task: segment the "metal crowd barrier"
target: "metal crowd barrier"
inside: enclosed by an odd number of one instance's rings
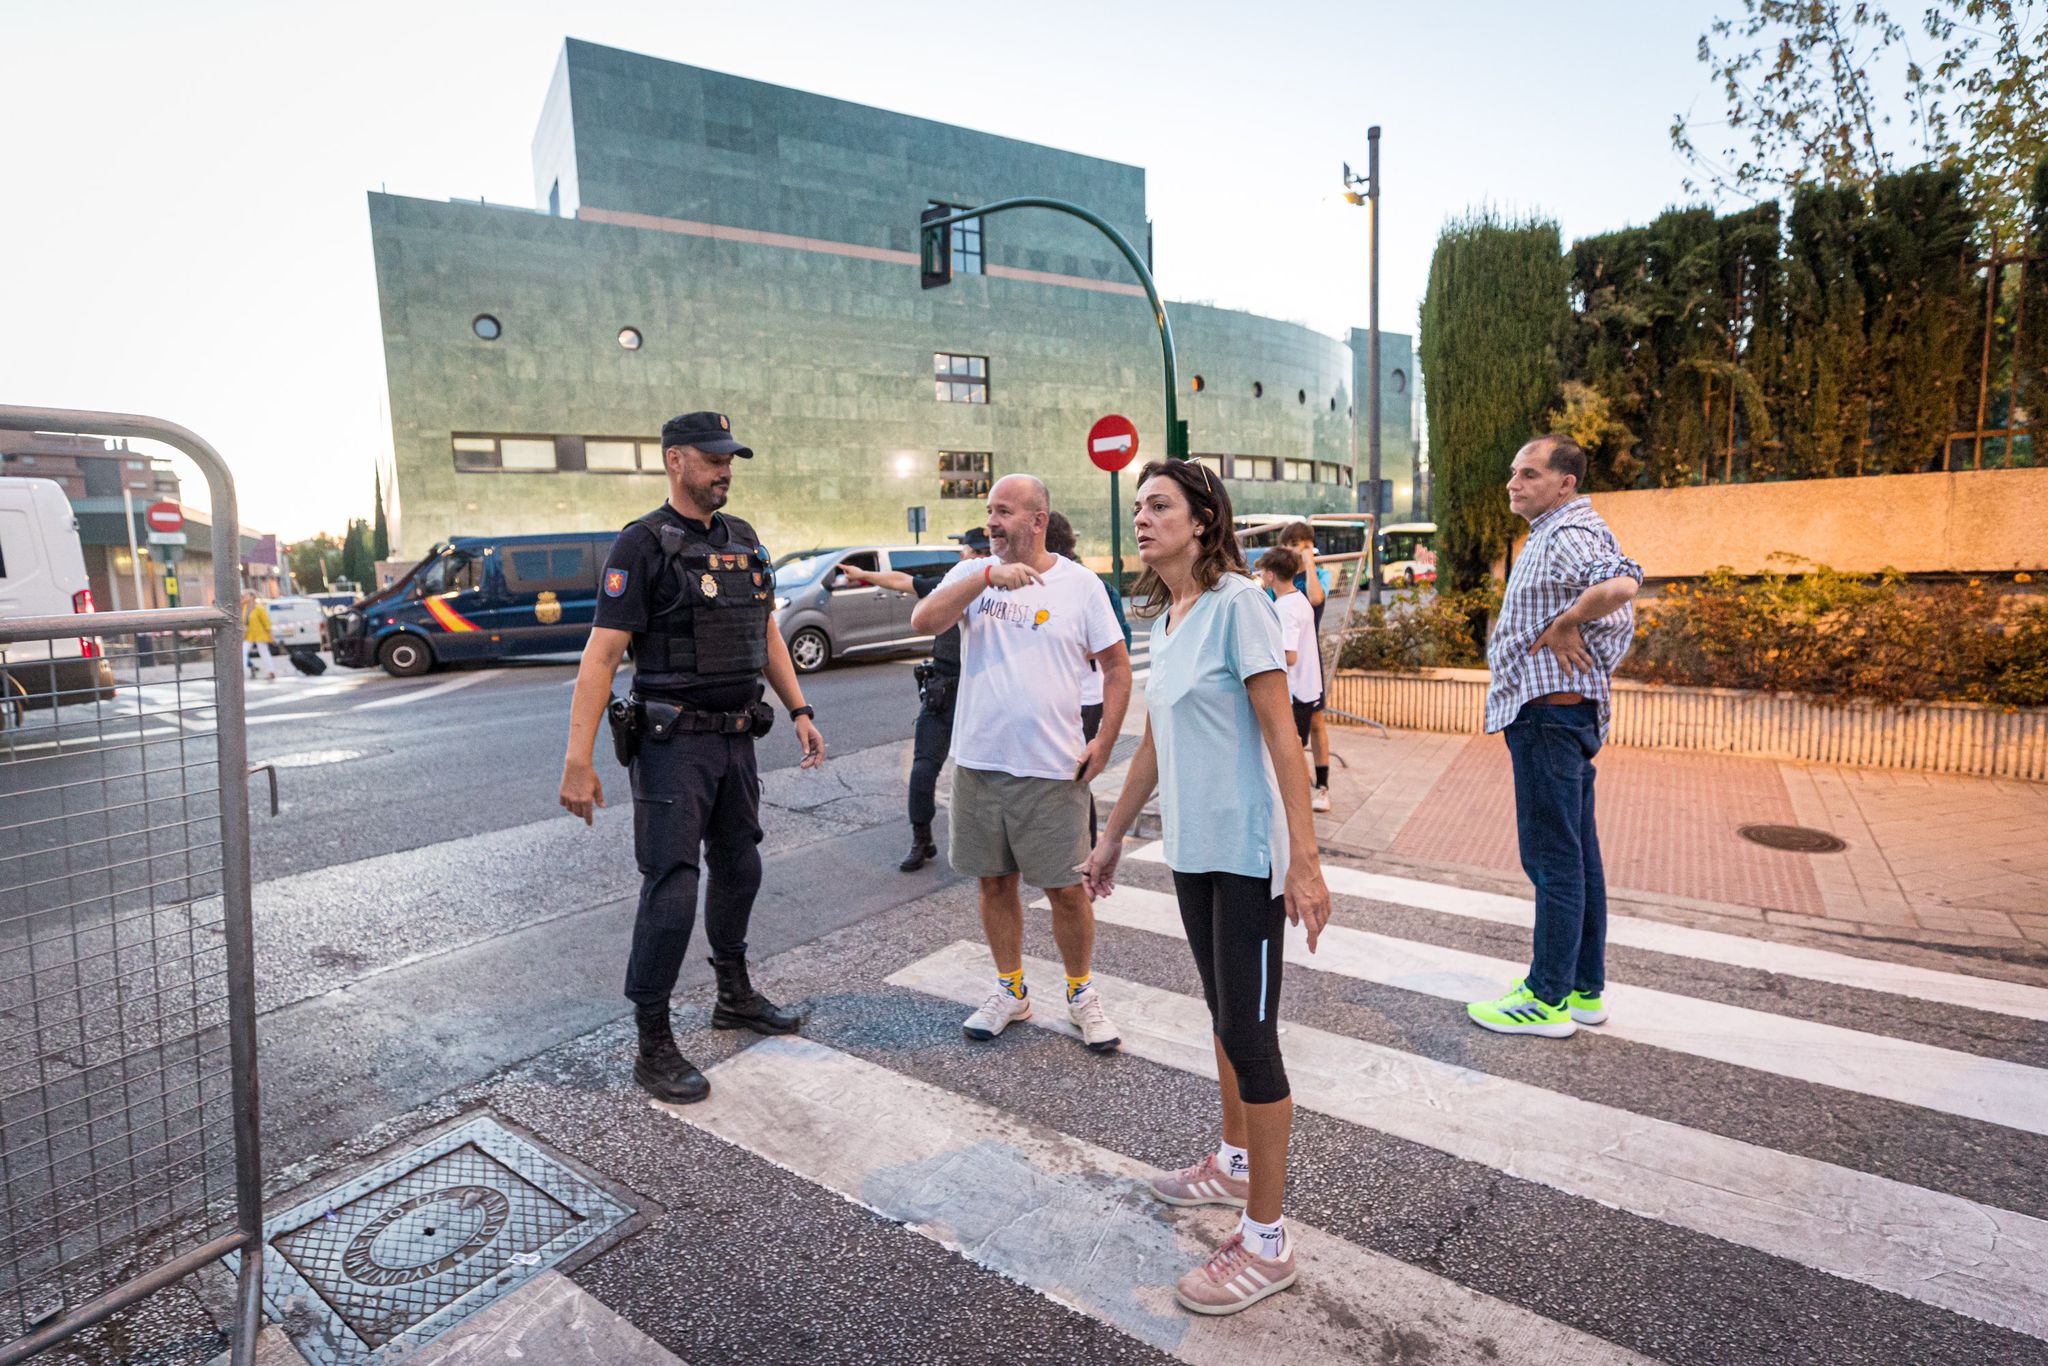
[[[253,1363],[261,1312],[262,1225],[237,503],[229,469],[210,444],[178,425],[141,416],[0,406],[0,428],[160,440],[190,456],[205,474],[211,496],[213,605],[74,616],[0,618],[0,1345],[0,1366],[22,1361],[231,1253],[241,1254],[231,1345],[234,1366]]]

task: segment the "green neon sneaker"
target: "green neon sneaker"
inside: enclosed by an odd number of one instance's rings
[[[1505,1034],[1531,1034],[1543,1037],[1565,1038],[1575,1034],[1577,1026],[1568,1010],[1561,1005],[1553,1006],[1538,999],[1519,981],[1505,996],[1492,1000],[1472,1003],[1467,1006],[1469,1017],[1483,1028]]]
[[[1573,1021],[1585,1025],[1598,1025],[1606,1022],[1608,1015],[1602,996],[1573,991],[1566,997],[1565,1006]]]

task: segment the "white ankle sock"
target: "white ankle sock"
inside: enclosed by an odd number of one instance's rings
[[[1264,1224],[1254,1220],[1247,1213],[1241,1216],[1240,1226],[1247,1248],[1258,1255],[1270,1260],[1276,1260],[1286,1256],[1288,1241],[1283,1218],[1274,1220],[1271,1224]]]
[[[1216,1163],[1225,1176],[1240,1179],[1248,1179],[1249,1171],[1248,1150],[1222,1142],[1216,1153]]]

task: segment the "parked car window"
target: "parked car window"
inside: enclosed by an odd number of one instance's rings
[[[949,568],[958,562],[960,556],[958,550],[934,549],[928,550],[911,549],[890,551],[890,565],[893,570],[912,573],[935,566]]]
[[[591,587],[595,580],[589,566],[589,546],[583,542],[510,548],[506,555],[505,576],[507,591],[516,594],[536,593],[541,591],[576,592]]]
[[[850,567],[875,572],[880,570],[879,551],[862,551],[842,556],[839,563],[842,568]]]

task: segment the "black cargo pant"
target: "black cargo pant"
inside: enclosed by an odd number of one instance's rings
[[[947,684],[944,707],[940,709],[922,706],[915,722],[913,754],[908,793],[908,817],[913,827],[927,827],[933,822],[936,812],[935,790],[938,777],[949,754],[958,684],[956,679],[935,680]]]
[[[644,741],[631,767],[636,860],[643,877],[625,987],[625,997],[637,1004],[665,1003],[675,988],[694,927],[701,869],[709,869],[705,914],[707,936],[713,955],[720,959],[743,959],[751,911],[762,880],[760,788],[752,736],[680,732],[661,742]]]

